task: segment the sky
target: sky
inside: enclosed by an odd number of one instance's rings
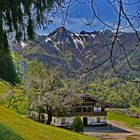
[[[65,25],[64,25],[63,20],[64,19],[66,14],[57,14],[59,15],[55,17],[52,24],[48,25],[46,30],[43,30],[43,28],[39,29],[36,30],[37,34],[42,35],[46,35],[48,34],[57,28],[63,26],[67,29],[73,32],[78,33],[83,30],[86,31],[92,32],[93,31],[111,29],[100,22],[99,19],[95,18],[92,23],[93,24],[89,24],[92,20],[94,16],[93,11],[91,7],[90,1],[93,1],[91,0],[72,0],[72,1],[69,7],[67,16],[68,15],[65,22]],[[94,2],[94,6],[96,13],[100,18],[101,20],[110,26],[114,27],[116,26],[115,24],[118,20],[118,15],[113,8],[109,3],[108,0],[93,0]],[[136,11],[137,13],[137,9],[140,9],[139,7],[140,5],[140,1],[138,4],[128,5],[124,5],[125,11],[130,14],[135,14]],[[137,2],[138,0],[124,0],[122,1],[127,3],[131,1],[132,2]],[[124,21],[121,26],[123,26],[122,27],[127,25],[126,21]],[[127,31],[132,31],[131,27],[124,30]],[[115,3],[114,6],[116,6],[118,9],[118,3]],[[62,9],[61,10],[65,11],[68,9]],[[58,13],[60,12],[59,10]],[[68,1],[70,0],[66,0]]]

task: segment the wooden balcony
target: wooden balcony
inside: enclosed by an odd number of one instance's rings
[[[107,112],[105,111],[103,112],[73,112],[66,114],[61,115],[64,117],[80,116],[106,116],[107,114]]]

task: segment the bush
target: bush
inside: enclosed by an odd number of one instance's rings
[[[80,117],[76,117],[76,119],[75,117],[71,126],[71,129],[75,131],[76,132],[83,132],[84,128],[83,122],[82,121]]]

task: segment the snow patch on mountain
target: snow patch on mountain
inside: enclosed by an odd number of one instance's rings
[[[80,52],[81,54],[81,49],[82,51],[85,47],[85,46],[82,40],[80,39],[81,40],[77,39],[74,39],[74,44],[75,42],[76,47]],[[79,43],[80,45],[82,48],[79,48]]]
[[[93,40],[96,36],[95,34],[92,34],[92,35]]]
[[[26,47],[27,45],[27,43],[21,41],[20,44],[22,49]]]

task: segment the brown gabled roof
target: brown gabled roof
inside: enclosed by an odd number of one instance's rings
[[[102,103],[108,107],[110,106],[109,103],[103,101],[98,99],[95,97],[91,95],[87,94],[82,94],[79,96],[83,99],[87,97],[91,99]]]

